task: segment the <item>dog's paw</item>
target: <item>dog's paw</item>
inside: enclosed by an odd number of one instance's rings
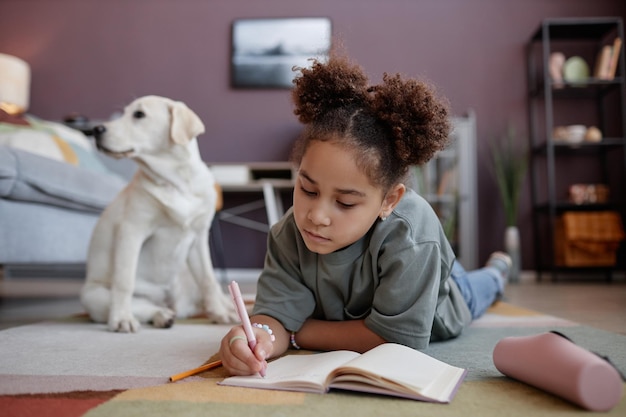
[[[140,325],[139,321],[134,318],[132,314],[123,316],[121,315],[111,314],[109,318],[108,325],[109,330],[111,331],[123,333],[135,333],[140,329]]]
[[[175,314],[173,310],[167,309],[163,309],[155,313],[151,321],[153,326],[157,328],[169,328],[173,326],[175,319]]]

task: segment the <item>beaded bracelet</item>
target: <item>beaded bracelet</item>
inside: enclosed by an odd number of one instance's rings
[[[270,335],[270,339],[273,343],[275,340],[275,336],[273,333],[273,332],[269,326],[264,324],[254,323],[251,325],[256,328],[258,328],[266,332]]]
[[[291,347],[297,350],[300,350],[301,348],[296,342],[295,338],[296,332],[294,331],[292,331],[290,335],[290,341]]]

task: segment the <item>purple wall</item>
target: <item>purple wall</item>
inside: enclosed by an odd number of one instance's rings
[[[470,108],[476,112],[478,123],[478,167],[489,164],[487,142],[503,133],[509,123],[515,124],[520,132],[527,132],[526,111],[524,45],[543,18],[579,16],[626,16],[626,3],[622,0],[536,0],[518,1],[486,0],[319,0],[313,3],[282,0],[176,0],[0,0],[0,52],[16,55],[28,61],[32,68],[31,113],[43,118],[60,119],[69,112],[78,111],[95,119],[106,118],[136,96],[159,94],[184,101],[201,116],[209,131],[199,139],[204,160],[216,162],[284,160],[299,127],[291,112],[288,90],[234,90],[229,87],[230,26],[234,18],[324,16],[332,18],[334,35],[341,38],[347,50],[368,72],[375,83],[385,71],[427,77],[449,98],[455,113],[460,115]],[[499,204],[496,186],[487,169],[479,170],[479,222],[480,262],[502,245],[504,217]],[[531,216],[527,186],[520,218],[525,268],[533,268]]]

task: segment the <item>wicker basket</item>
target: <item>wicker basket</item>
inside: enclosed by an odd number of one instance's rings
[[[557,265],[577,267],[596,266],[614,266],[616,262],[616,253],[620,243],[625,237],[619,213],[611,211],[601,211],[599,212],[566,212],[558,218],[555,227],[555,260]]]

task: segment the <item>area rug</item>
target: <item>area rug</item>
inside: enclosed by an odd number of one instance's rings
[[[106,331],[103,325],[90,323],[85,316],[6,329],[0,333],[0,416],[85,416],[89,417],[132,416],[287,416],[292,417],[357,416],[564,416],[583,415],[626,416],[625,398],[608,413],[591,413],[552,395],[506,377],[498,372],[492,361],[493,348],[503,337],[529,335],[556,329],[587,349],[609,356],[622,372],[626,371],[626,337],[500,302],[456,340],[432,344],[425,352],[450,364],[468,369],[468,375],[452,402],[446,405],[426,403],[382,396],[335,391],[321,395],[224,387],[216,384],[226,376],[222,367],[173,383],[168,382],[169,376],[198,366],[215,357],[221,338],[230,327],[211,325],[200,319],[183,321],[167,330],[144,327],[136,334],[119,334]]]

